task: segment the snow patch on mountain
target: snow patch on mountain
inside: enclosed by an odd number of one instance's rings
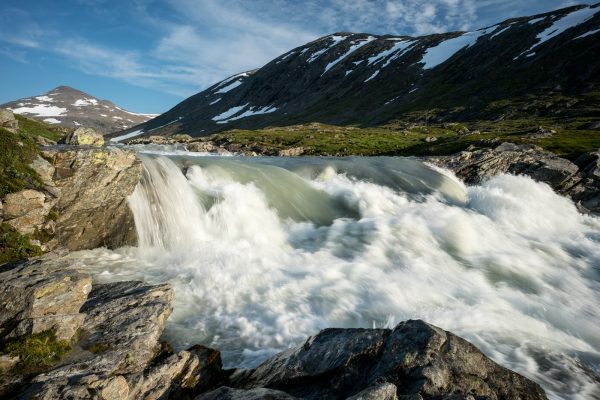
[[[217,121],[218,124],[222,124],[248,117],[256,115],[266,114],[271,113],[277,111],[277,108],[273,106],[267,106],[263,107],[252,107],[246,111],[241,114],[231,118],[224,120]]]
[[[586,7],[572,12],[554,21],[551,26],[547,28],[536,36],[538,42],[532,46],[522,54],[527,53],[531,51],[542,44],[566,31],[567,30],[583,23],[592,18],[595,14],[599,12],[599,8]]]
[[[441,64],[450,58],[456,53],[464,48],[467,48],[475,44],[480,36],[487,34],[487,31],[477,31],[475,32],[467,32],[455,38],[445,40],[433,47],[428,48],[424,54],[421,62],[424,64],[422,69],[431,69]]]
[[[364,81],[365,83],[373,79],[378,75],[380,71],[378,70],[376,70],[369,78]]]
[[[322,75],[323,75],[340,62],[346,58],[355,51],[376,39],[375,37],[371,36],[365,39],[360,39],[355,42],[348,50],[335,60],[331,62],[326,66],[324,71]]]
[[[47,118],[43,120],[45,122],[51,124],[57,124],[61,123],[61,121],[57,119],[53,118]]]
[[[398,52],[406,49],[412,45],[415,41],[407,41],[399,40],[389,49],[381,52],[373,56],[368,58],[368,65],[375,64],[382,61],[388,57]],[[386,63],[386,66],[390,64]]]
[[[36,96],[35,99],[39,101],[46,102],[53,102],[54,100],[53,98],[45,95],[41,95],[43,96]]]
[[[226,93],[234,89],[242,84],[242,82],[241,80],[237,80],[224,87],[215,92],[215,94],[221,94]]]
[[[545,16],[543,17],[541,17],[533,19],[528,21],[529,22],[527,23],[532,25],[544,20],[548,17]]]
[[[216,122],[228,119],[228,118],[233,116],[242,110],[246,108],[249,104],[248,102],[247,104],[233,107],[222,113],[213,117],[212,120]]]
[[[110,139],[110,142],[114,142],[116,143],[126,139],[132,138],[140,135],[144,133],[145,132],[141,129],[119,136],[115,137]]]
[[[78,107],[83,107],[93,105],[98,105],[98,100],[94,99],[86,98],[83,99],[79,99],[75,101],[76,102],[71,105]]]
[[[17,114],[29,114],[40,117],[51,117],[64,115],[67,110],[66,108],[56,106],[52,106],[43,104],[34,105],[26,106],[15,108],[7,108]]]
[[[500,35],[512,27],[513,24],[512,23],[495,33],[489,38],[490,40]]]
[[[600,29],[597,29],[590,31],[578,36],[575,38],[573,39],[578,39],[583,38],[588,36],[593,35],[599,32],[600,32]]]
[[[346,38],[345,36],[337,35],[331,35],[326,38],[327,40],[331,40],[332,42],[325,48],[318,51],[314,53],[308,58],[307,63],[311,63],[321,56],[323,54],[334,47]]]

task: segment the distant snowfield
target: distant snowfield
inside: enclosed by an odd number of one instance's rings
[[[94,99],[84,98],[86,99],[79,99],[75,101],[76,102],[71,105],[78,107],[82,107],[92,105],[98,105],[98,100]]]
[[[62,116],[68,110],[65,108],[56,106],[52,106],[43,104],[37,104],[39,105],[34,105],[19,107],[10,110],[17,114],[29,114],[41,117],[46,117]]]
[[[53,118],[47,118],[43,120],[45,122],[51,124],[57,124],[61,123],[61,121],[57,119]]]

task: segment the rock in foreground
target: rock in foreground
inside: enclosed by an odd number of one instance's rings
[[[93,146],[100,147],[104,145],[104,139],[102,135],[91,128],[81,127],[76,129],[73,133],[69,134],[65,139],[65,143],[70,145]]]
[[[347,398],[364,391],[364,398],[388,398],[389,386],[378,388],[383,383],[396,385],[397,396],[414,399],[425,398],[448,399],[452,398],[519,399],[546,399],[545,393],[539,385],[493,362],[474,346],[462,338],[419,320],[402,322],[393,329],[327,329],[310,338],[300,347],[278,354],[253,370],[239,370],[232,375],[226,385],[233,388],[251,391],[247,395],[242,391],[229,392],[228,398],[235,399],[254,398],[251,393],[260,387],[281,391],[291,396],[304,399]],[[381,396],[367,397],[368,392],[381,394]],[[197,398],[216,398],[210,393]]]
[[[270,399],[276,400],[311,399],[395,400],[444,399],[536,400],[547,398],[539,385],[493,362],[474,346],[460,337],[419,320],[402,322],[393,329],[327,329],[310,338],[301,346],[276,355],[253,370],[223,370],[219,351],[198,345],[175,353],[159,341],[172,309],[173,291],[169,284],[149,285],[139,282],[122,282],[91,285],[90,278],[68,255],[60,257],[50,254],[21,264],[5,266],[0,274],[0,300],[5,308],[0,314],[0,396],[19,399],[102,399],[106,400],[137,399],[229,399],[233,400]],[[62,338],[71,339],[65,345],[69,351],[49,364],[37,365],[35,370],[25,369],[27,360],[18,358],[19,354],[6,344],[40,331],[51,331]]]

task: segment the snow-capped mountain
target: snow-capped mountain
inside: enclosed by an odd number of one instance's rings
[[[199,136],[236,128],[251,129],[317,121],[335,124],[377,125],[391,120],[416,118],[446,121],[480,118],[493,119],[510,117],[515,111],[510,108],[515,101],[528,107],[525,113],[560,112],[561,108],[591,113],[587,94],[598,93],[600,79],[600,4],[576,6],[534,16],[515,18],[472,32],[456,32],[418,37],[340,33],[321,38],[283,54],[258,70],[235,75],[185,100],[157,118],[114,135],[114,140],[123,140],[140,135],[186,133]],[[555,103],[549,106],[546,100],[550,96]]]
[[[0,105],[0,108],[7,108],[18,114],[43,121],[47,123],[76,128],[82,126],[91,127],[104,134],[123,130],[146,121],[157,116],[152,114],[138,114],[122,109],[107,100],[100,100],[84,92],[65,86],[60,86],[44,94],[21,99]]]

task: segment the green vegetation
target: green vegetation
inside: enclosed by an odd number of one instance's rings
[[[16,134],[0,128],[0,197],[4,197],[8,193],[19,191],[28,188],[38,188],[43,184],[35,171],[28,166],[34,160],[38,153],[36,145],[30,136],[21,132]]]
[[[17,368],[24,372],[34,372],[43,370],[53,365],[61,359],[65,354],[71,350],[70,342],[63,340],[58,340],[54,332],[49,331],[24,336],[8,342],[3,347],[3,351],[14,357],[19,356],[19,361]]]
[[[5,263],[22,259],[41,255],[42,253],[41,249],[37,246],[33,245],[28,237],[22,235],[9,225],[3,222],[0,226],[0,265]]]
[[[37,136],[41,136],[47,139],[54,141],[58,141],[64,136],[65,132],[65,128],[48,126],[50,125],[31,119],[25,117],[20,115],[15,115],[15,117],[18,121],[19,125],[19,131],[31,137]]]
[[[307,155],[362,155],[366,156],[385,155],[444,155],[461,151],[473,145],[478,148],[494,146],[505,141],[520,144],[534,144],[567,158],[573,159],[585,152],[600,148],[600,131],[586,129],[590,124],[599,119],[589,118],[535,118],[510,119],[499,121],[473,121],[457,123],[411,123],[395,121],[381,127],[368,128],[342,127],[315,123],[257,130],[234,130],[212,135],[210,139],[217,142],[226,142],[238,144],[246,148],[260,148],[276,155],[278,150],[295,147],[303,147]],[[528,136],[537,132],[540,128],[555,131],[550,138],[535,138]]]

